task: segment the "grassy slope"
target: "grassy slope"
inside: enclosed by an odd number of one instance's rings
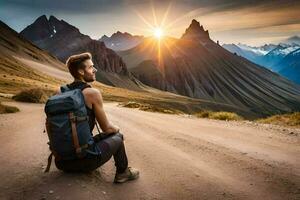
[[[25,89],[38,87],[40,88],[54,90],[58,85],[62,83],[62,81],[46,75],[32,69],[28,66],[12,57],[6,56],[8,57],[0,57],[0,93],[9,94],[15,94]]]

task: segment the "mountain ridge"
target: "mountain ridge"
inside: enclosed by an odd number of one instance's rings
[[[221,102],[239,106],[243,108],[252,110],[254,112],[262,112],[266,114],[281,112],[290,112],[293,110],[300,110],[300,86],[294,84],[286,79],[243,58],[237,55],[232,54],[210,39],[208,31],[204,30],[200,23],[193,20],[190,26],[186,30],[181,39],[175,39],[170,42],[166,39],[162,39],[160,43],[161,60],[158,59],[155,40],[151,47],[151,42],[144,42],[129,50],[119,53],[127,64],[130,71],[142,82],[156,88],[195,98],[201,98],[216,102]],[[152,71],[156,73],[146,73]]]
[[[55,17],[51,15],[48,20],[44,14],[38,18],[30,25],[20,32],[21,35],[36,45],[54,55],[64,63],[70,55],[86,52],[90,52],[93,57],[94,66],[98,69],[96,76],[97,80],[108,85],[122,87],[134,90],[141,90],[140,85],[136,79],[131,75],[121,57],[111,49],[107,48],[103,42],[91,39],[88,35],[82,34],[79,29],[63,20],[59,20]]]

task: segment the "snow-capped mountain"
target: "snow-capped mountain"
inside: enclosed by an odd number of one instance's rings
[[[299,68],[299,64],[295,65],[296,60],[300,58],[296,56],[300,48],[300,44],[295,43],[299,37],[295,36],[284,41],[288,43],[281,42],[277,45],[273,44],[268,44],[258,47],[251,47],[251,46],[239,43],[237,44],[224,44],[223,47],[231,52],[243,57],[255,63],[265,67],[284,76],[289,79],[299,83],[300,81],[299,79],[290,72],[292,71],[297,71],[296,68]],[[286,70],[290,67],[290,70]]]
[[[275,70],[280,74],[297,83],[300,84],[300,48],[298,48],[298,49],[290,53],[286,56],[278,63],[274,66]]]
[[[256,47],[248,46],[249,45],[239,43],[238,45],[242,50],[247,51],[253,52],[255,54],[259,56],[264,55],[265,55],[271,50],[277,46],[271,44],[269,45],[265,45],[260,47]]]
[[[294,51],[300,47],[300,39],[298,36],[294,36],[287,39],[276,45],[274,44],[266,44],[262,46],[255,47],[240,43],[236,44],[224,44],[222,45],[223,47],[231,52],[246,58],[251,61],[264,66],[272,70],[272,66],[278,62],[284,57],[290,53]]]
[[[290,53],[300,48],[300,45],[296,44],[286,44],[280,43],[277,47],[268,53],[260,60],[258,64],[262,65],[272,70],[273,71],[278,71],[274,69],[274,66],[278,63],[286,56]]]
[[[271,55],[277,55],[284,56],[294,51],[300,47],[300,45],[296,44],[286,44],[280,43],[278,46],[268,53],[269,55],[273,54]]]
[[[277,47],[277,45],[271,44],[266,44],[262,46],[256,47],[255,47],[240,43],[236,44],[223,44],[222,46],[229,51],[245,58],[259,65],[264,56]]]

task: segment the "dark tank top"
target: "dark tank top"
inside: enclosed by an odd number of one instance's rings
[[[67,87],[72,90],[73,89],[81,89],[82,91],[86,88],[91,87],[90,85],[84,82],[80,81],[75,81],[70,84],[67,84]],[[94,111],[87,106],[86,105],[87,114],[89,118],[88,123],[89,121],[89,123],[90,128],[91,134],[93,130],[95,125],[95,116]]]

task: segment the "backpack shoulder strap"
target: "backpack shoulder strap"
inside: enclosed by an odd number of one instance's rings
[[[62,93],[70,90],[70,88],[66,85],[64,85],[60,87],[60,89]]]
[[[75,89],[80,89],[82,91],[87,88],[89,88],[92,86],[84,82],[79,81],[75,81],[77,82],[74,82],[70,84],[63,86],[60,88],[62,89],[62,87],[64,87],[63,89],[67,89],[64,91],[67,91]]]
[[[85,83],[81,85],[77,88],[80,89],[82,90],[80,91],[82,91],[87,88],[91,88],[91,86],[89,84]]]

